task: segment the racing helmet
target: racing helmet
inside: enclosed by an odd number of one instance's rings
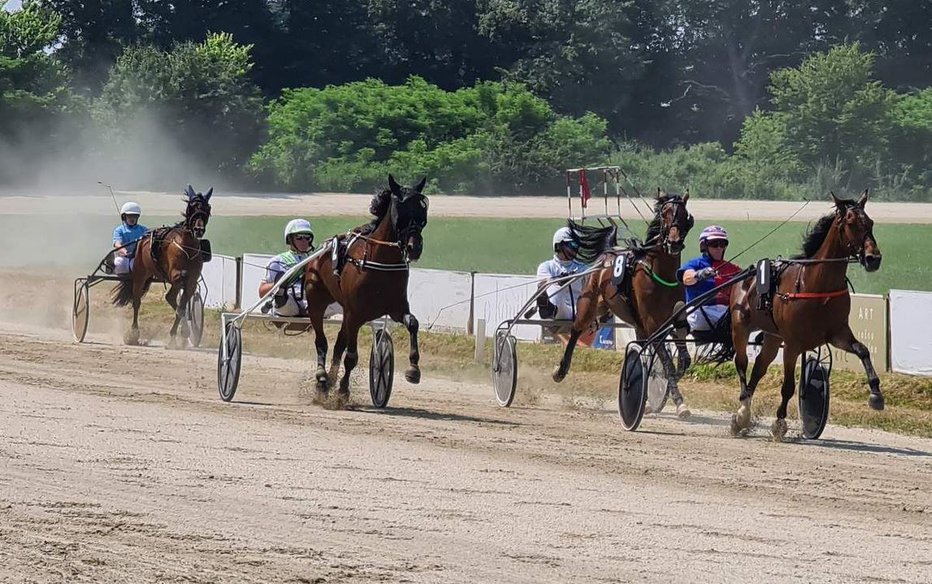
[[[553,232],[553,251],[557,251],[560,245],[561,244],[566,243],[573,247],[579,247],[575,237],[573,237],[573,233],[569,227],[562,227]]]
[[[120,215],[121,219],[128,215],[132,215],[141,216],[141,208],[139,204],[135,202],[130,201],[123,204],[120,210]]]
[[[299,218],[289,221],[284,230],[284,237],[286,245],[290,245],[290,236],[297,234],[306,234],[311,236],[311,243],[313,243],[314,234],[310,221]]]
[[[703,229],[699,237],[699,241],[700,247],[710,241],[719,240],[724,240],[727,244],[728,240],[728,233],[723,227],[716,225],[712,225]]]

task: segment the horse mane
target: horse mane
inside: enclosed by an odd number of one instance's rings
[[[605,227],[597,227],[593,225],[582,225],[568,218],[565,225],[570,228],[574,238],[579,245],[575,258],[586,264],[590,264],[609,249],[618,245],[618,228],[613,225]]]
[[[388,211],[390,207],[392,191],[389,189],[385,189],[376,192],[371,201],[369,209],[371,213],[379,219],[383,218]]]
[[[822,217],[810,228],[806,232],[803,237],[802,250],[801,254],[792,257],[794,259],[809,259],[815,256],[819,249],[823,244],[827,236],[838,213],[837,209],[836,211]],[[854,200],[840,200],[846,209],[857,204]]]

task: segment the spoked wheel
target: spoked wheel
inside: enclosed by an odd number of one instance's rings
[[[394,371],[394,353],[392,337],[387,329],[380,329],[375,331],[370,357],[369,370],[369,384],[371,399],[374,407],[381,409],[387,406],[392,390]]]
[[[669,397],[668,388],[668,379],[662,364],[658,362],[656,366],[652,366],[647,377],[647,406],[650,412],[656,414],[661,412],[665,406]],[[674,344],[670,343],[666,343],[666,348],[673,359],[676,355],[676,348]]]
[[[87,331],[89,319],[89,286],[86,279],[80,279],[75,281],[72,319],[72,328],[74,341],[78,343],[83,342]]]
[[[204,326],[204,301],[198,290],[196,290],[189,300],[186,312],[186,317],[188,322],[190,334],[189,339],[193,347],[198,347],[202,341]]]
[[[495,338],[492,365],[492,383],[496,399],[500,406],[505,407],[510,406],[514,399],[516,391],[517,371],[516,341],[515,337],[502,331],[497,331]]]
[[[799,411],[802,435],[808,439],[817,439],[821,436],[829,416],[830,394],[830,377],[832,365],[832,353],[826,346],[821,346],[815,351],[804,354],[802,358],[802,369],[799,392]]]
[[[626,352],[620,379],[618,397],[618,405],[619,413],[623,427],[630,432],[637,429],[642,419],[646,405],[648,382],[651,368],[655,362],[653,350],[649,347],[644,347],[637,344],[630,344]]]
[[[227,402],[232,400],[236,391],[240,374],[242,355],[242,330],[233,323],[227,323],[224,332],[225,343],[222,341],[218,350],[218,387],[221,399]]]

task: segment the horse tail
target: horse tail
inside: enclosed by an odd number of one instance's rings
[[[119,282],[113,289],[111,293],[111,300],[113,304],[118,307],[128,306],[133,300],[133,282],[131,278],[127,278],[119,281]]]
[[[567,224],[580,247],[577,252],[577,259],[588,264],[592,263],[608,250],[617,246],[617,227],[611,225],[598,227],[590,225],[583,225],[569,219]]]

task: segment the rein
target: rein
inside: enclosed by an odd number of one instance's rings
[[[649,264],[642,259],[639,259],[637,263],[642,266],[651,278],[656,282],[666,287],[675,288],[679,286],[679,282],[673,281],[673,282],[665,280],[657,274]]]
[[[366,235],[350,232],[346,234],[352,237],[346,246],[347,262],[351,263],[361,270],[370,269],[377,271],[392,272],[408,271],[410,268],[410,264],[405,247],[399,242],[392,242],[376,239]],[[372,261],[368,259],[369,253],[369,243],[389,247],[396,247],[402,254],[402,261],[398,263],[388,263]],[[351,247],[357,240],[361,240],[366,244],[364,248],[363,258],[359,259],[349,256],[349,251]]]
[[[848,288],[825,293],[814,292],[779,293],[775,295],[786,301],[801,299],[824,299],[826,303],[828,299],[829,299],[849,294]]]

